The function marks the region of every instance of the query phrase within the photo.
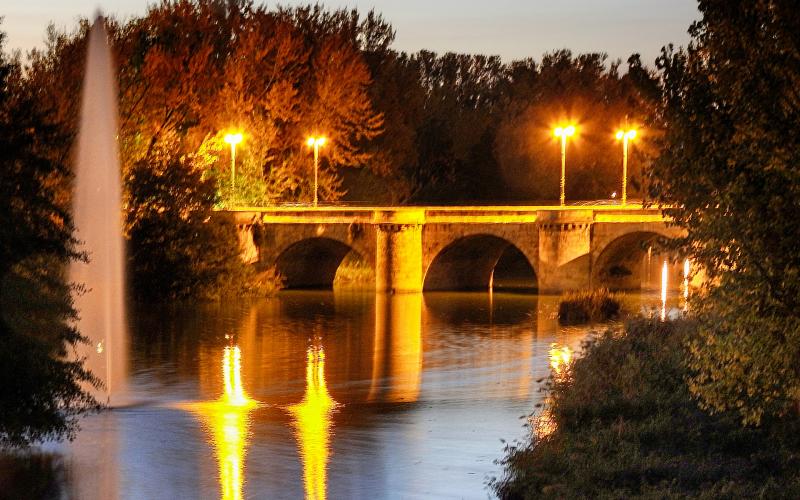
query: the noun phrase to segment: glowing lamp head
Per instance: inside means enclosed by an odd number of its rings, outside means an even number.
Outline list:
[[[625,139],[632,140],[637,136],[637,131],[633,129],[629,130],[618,130],[616,134],[616,139],[619,140]]]
[[[576,131],[576,127],[573,125],[568,125],[570,126],[562,127],[560,126],[554,129],[554,135],[561,138],[566,137],[570,137],[574,135]]]
[[[307,138],[306,142],[307,146],[311,147],[316,146],[323,146],[326,142],[326,138],[324,137],[317,137],[311,136]]]
[[[236,133],[234,134],[226,134],[224,137],[224,141],[229,144],[233,145],[237,145],[238,144],[242,141],[243,137],[241,133]]]

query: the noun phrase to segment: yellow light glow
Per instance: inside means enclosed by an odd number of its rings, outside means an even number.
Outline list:
[[[556,381],[560,381],[567,377],[569,372],[570,366],[573,356],[573,351],[567,346],[561,346],[556,343],[552,343],[549,353],[550,365],[553,372],[553,376]],[[547,396],[542,412],[536,417],[532,423],[533,429],[535,433],[540,439],[548,436],[554,432],[556,428],[556,423],[553,418],[551,410],[552,400],[552,396]]]
[[[186,405],[190,410],[199,414],[210,433],[218,463],[221,494],[222,500],[241,500],[244,481],[244,462],[251,411],[257,407],[258,403],[247,396],[241,383],[241,352],[238,346],[225,346],[223,353],[222,365],[224,394],[216,401]]]
[[[224,141],[229,144],[234,145],[236,145],[243,141],[243,135],[240,133],[236,133],[234,134],[226,134],[224,137]]]
[[[616,133],[616,139],[619,140],[626,139],[631,140],[635,139],[637,135],[637,131],[634,129],[629,129],[627,130],[618,130]]]
[[[304,470],[305,498],[309,500],[324,500],[326,496],[327,464],[330,451],[330,439],[332,423],[332,414],[338,404],[332,398],[328,392],[324,375],[325,357],[323,349],[310,348],[307,352],[306,375],[306,390],[302,402],[287,408],[293,418],[293,423]]]
[[[566,126],[559,126],[554,129],[554,133],[555,137],[565,138],[566,137],[570,137],[574,135],[576,131],[576,125],[568,125]]]
[[[310,147],[315,146],[323,146],[326,142],[327,141],[326,137],[321,136],[317,137],[313,136],[309,136],[306,141],[306,145]]]

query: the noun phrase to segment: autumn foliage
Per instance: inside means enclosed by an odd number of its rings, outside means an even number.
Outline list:
[[[203,153],[209,174],[227,178],[230,153],[222,138],[227,131],[242,131],[245,137],[236,154],[241,169],[270,186],[261,194],[268,199],[226,200],[237,204],[311,199],[311,157],[303,142],[308,134],[324,134],[329,140],[322,156],[321,188],[324,199],[336,199],[341,195],[336,168],[368,166],[371,155],[360,146],[382,132],[382,116],[373,109],[367,90],[371,82],[370,73],[355,42],[346,36],[344,25],[351,20],[345,13],[328,14],[317,8],[271,11],[243,2],[192,2],[187,0],[157,4],[144,17],[120,26],[114,35],[120,70],[121,136],[126,166],[146,160],[158,150],[173,149],[176,143],[181,153]]]

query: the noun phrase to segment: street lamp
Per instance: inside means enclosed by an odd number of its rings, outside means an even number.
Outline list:
[[[306,146],[313,147],[314,153],[314,196],[313,205],[316,207],[318,203],[318,168],[319,148],[325,144],[326,138],[321,136],[317,137],[313,136],[307,137]]]
[[[622,206],[626,205],[627,201],[627,174],[628,152],[628,142],[636,138],[637,132],[634,128],[627,130],[619,130],[616,134],[616,140],[623,140],[623,165],[622,188]]]
[[[560,126],[554,129],[554,136],[561,139],[561,169],[560,192],[560,205],[565,206],[565,176],[566,150],[567,138],[573,136],[576,131],[576,127],[572,124],[567,126]]]
[[[235,188],[235,163],[236,145],[242,141],[243,137],[241,133],[237,133],[233,134],[226,134],[223,140],[231,146],[231,186]]]

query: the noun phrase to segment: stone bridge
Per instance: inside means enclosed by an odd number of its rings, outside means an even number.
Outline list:
[[[285,277],[288,288],[331,288],[342,261],[355,261],[374,271],[375,291],[397,293],[427,290],[504,289],[537,289],[543,293],[604,286],[614,289],[639,289],[651,273],[642,263],[653,241],[660,237],[671,238],[681,234],[679,229],[670,226],[659,208],[644,208],[640,205],[597,206],[400,207],[259,207],[217,212],[217,216],[228,218],[237,225],[244,261],[266,267],[274,266]]]

